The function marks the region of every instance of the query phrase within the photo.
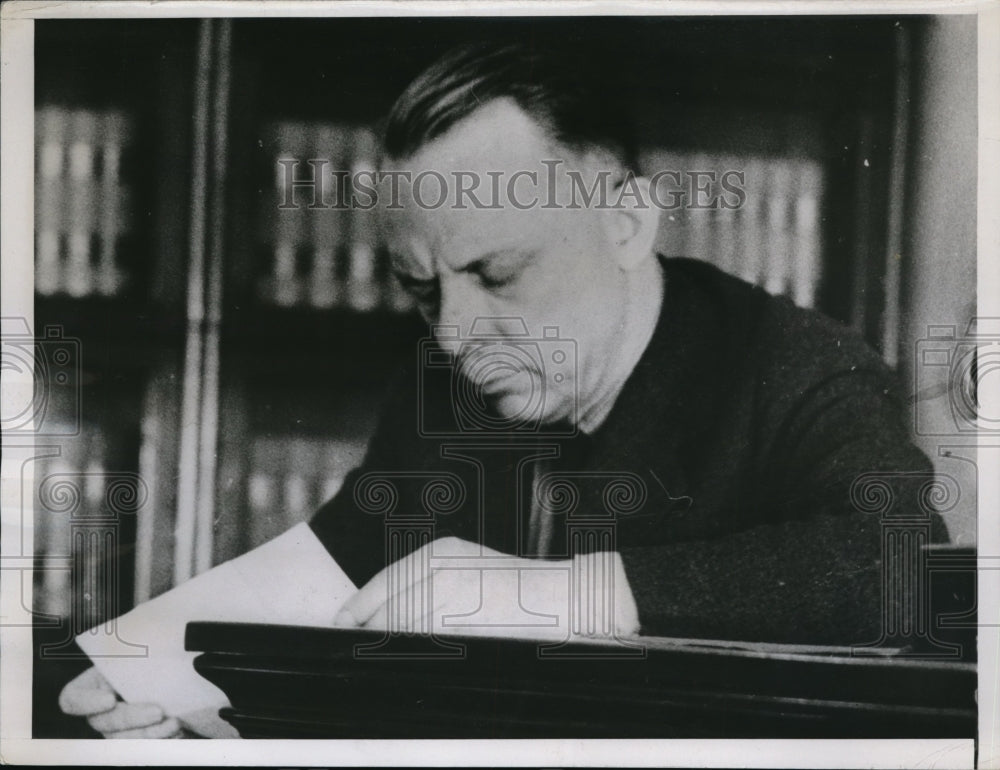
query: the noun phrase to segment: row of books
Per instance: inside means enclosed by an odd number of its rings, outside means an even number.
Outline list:
[[[374,210],[347,205],[353,195],[363,202],[371,201],[369,195],[352,188],[350,181],[360,172],[373,172],[376,167],[377,139],[371,127],[285,121],[267,125],[264,130],[263,153],[273,171],[274,183],[262,191],[259,242],[264,255],[258,283],[258,298],[266,304],[323,308],[343,307],[362,312],[381,309],[404,313],[412,309],[412,301],[391,274],[383,237]]]
[[[36,110],[35,133],[36,160],[35,171],[35,291],[42,295],[65,294],[77,297],[92,295],[117,295],[126,285],[128,268],[121,244],[130,231],[132,189],[121,168],[134,137],[134,121],[130,114],[119,109],[97,110],[46,105]]]
[[[337,173],[374,170],[377,138],[369,127],[313,123],[278,122],[266,127],[263,153],[274,170],[274,184],[261,196],[260,239],[265,255],[258,287],[261,301],[281,306],[346,307],[363,312],[381,307],[402,312],[412,309],[411,301],[392,277],[375,213],[354,207],[329,208],[349,200],[354,191]],[[678,152],[648,147],[641,155],[641,166],[648,176],[657,176],[656,202],[664,207],[656,248],[663,253],[705,260],[774,294],[787,294],[798,304],[809,308],[814,304],[821,271],[821,210],[824,182],[822,164],[810,159]]]
[[[323,308],[345,307],[362,312],[380,308],[404,313],[412,309],[412,301],[391,275],[383,237],[375,213],[355,206],[310,208],[311,203],[342,204],[356,192],[341,174],[375,170],[376,133],[368,126],[282,121],[266,125],[263,134],[263,155],[271,166],[273,183],[262,190],[259,241],[263,256],[257,296],[266,304]],[[647,175],[659,174],[657,201],[677,203],[663,212],[657,246],[663,253],[704,259],[771,292],[790,295],[799,305],[813,306],[820,273],[823,172],[820,163],[807,159],[686,153],[648,147],[640,157]],[[121,246],[130,229],[132,187],[122,173],[122,160],[134,139],[134,120],[122,110],[93,110],[45,104],[36,113],[36,289],[39,294],[114,295],[121,291],[128,277]]]
[[[114,517],[108,506],[110,476],[107,471],[108,438],[99,425],[86,423],[79,435],[69,435],[50,446],[37,445],[39,458],[34,463],[34,503],[33,522],[35,563],[33,608],[36,612],[56,618],[68,618],[73,614],[78,625],[99,622],[108,597],[100,594],[109,586],[96,586],[97,592],[84,589],[81,576],[92,575],[96,570],[104,571],[100,555],[74,541],[74,528],[79,533],[90,522],[100,521],[106,526]],[[67,425],[67,434],[73,433]],[[114,558],[112,553],[103,555]]]
[[[350,470],[361,463],[367,443],[363,438],[321,438],[289,435],[285,436],[258,436],[253,441],[249,460],[250,464],[247,482],[247,498],[249,518],[249,548],[259,546],[299,522],[308,520],[317,508],[336,494]]]
[[[705,260],[749,282],[762,286],[770,293],[788,295],[797,305],[813,308],[822,270],[821,208],[824,194],[824,175],[820,162],[799,158],[696,154],[684,154],[662,150],[647,150],[640,161],[649,177],[668,170],[658,181],[657,200],[679,204],[662,212],[657,248],[661,253]]]
[[[110,487],[124,476],[108,470],[109,438],[100,425],[88,423],[79,435],[60,440],[58,447],[42,447],[34,466],[34,509],[33,520],[35,569],[32,608],[43,617],[72,619],[76,627],[91,627],[113,613],[113,571],[117,545],[125,546],[121,512],[115,510],[116,492]],[[296,435],[274,436],[256,436],[249,451],[247,470],[245,536],[237,551],[219,555],[221,561],[265,543],[296,524],[308,520],[319,507],[337,493],[349,471],[361,463],[367,445],[364,437],[315,438]],[[148,488],[118,490],[123,501],[139,506],[139,516],[159,515],[147,502]],[[107,553],[98,553],[80,535],[97,527]]]

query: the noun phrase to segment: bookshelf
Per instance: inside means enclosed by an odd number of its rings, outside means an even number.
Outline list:
[[[42,480],[50,466],[78,481],[85,505],[101,508],[103,485],[116,473],[137,473],[143,396],[155,369],[169,365],[184,323],[179,277],[185,264],[178,236],[186,224],[167,195],[182,182],[186,128],[179,106],[190,89],[192,23],[171,22],[155,28],[120,22],[86,22],[86,39],[79,23],[52,21],[36,26],[36,329],[52,326],[77,343],[78,359],[72,364],[80,379],[79,401],[52,407],[63,420],[83,419],[80,432],[64,431],[51,442],[59,456],[42,461]],[[131,605],[135,516],[122,520],[116,568],[123,577],[121,604]],[[66,611],[67,597],[54,597],[43,584],[37,586],[42,603]],[[39,547],[59,551],[64,544],[43,539]],[[64,516],[52,533],[68,531]]]
[[[172,502],[170,475],[142,475],[140,457],[151,453],[170,458],[172,441],[150,442],[147,428],[150,390],[173,391],[180,378],[180,352],[186,322],[183,304],[187,211],[183,204],[190,150],[190,108],[196,22],[183,20],[145,26],[126,21],[52,21],[36,23],[35,124],[35,334],[51,327],[71,343],[71,397],[55,397],[49,405],[54,427],[36,441],[34,505],[36,566],[34,592],[36,655],[34,713],[34,734],[64,736],[83,729],[62,717],[54,706],[58,688],[82,661],[74,659],[73,635],[132,607],[136,589],[136,533]]]
[[[36,329],[54,323],[82,342],[83,432],[58,442],[60,455],[42,460],[44,473],[98,471],[136,475],[148,489],[142,508],[122,518],[115,553],[117,608],[125,609],[308,518],[363,455],[381,393],[401,357],[413,351],[425,328],[391,278],[377,224],[366,212],[282,207],[308,193],[286,185],[314,173],[372,168],[380,119],[411,78],[452,44],[486,35],[514,35],[545,45],[558,40],[605,53],[581,67],[581,77],[619,77],[645,170],[745,171],[747,206],[664,212],[659,244],[664,254],[695,256],[851,324],[880,348],[892,299],[884,291],[894,164],[899,164],[900,42],[920,20],[755,18],[311,19],[44,21],[36,23]],[[39,636],[42,644],[67,633],[66,575],[36,583],[36,608],[53,622]],[[69,537],[66,522],[41,505],[38,559],[58,555],[57,541]],[[93,482],[81,499],[99,508],[102,493]],[[316,166],[279,164],[309,157],[323,162]]]

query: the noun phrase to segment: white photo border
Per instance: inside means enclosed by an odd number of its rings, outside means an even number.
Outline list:
[[[31,569],[19,560],[22,545],[32,554],[31,530],[21,532],[21,466],[17,449],[5,436],[0,485],[3,572],[0,594],[0,761],[13,764],[148,765],[204,764],[223,765],[465,765],[835,767],[971,767],[1000,768],[1000,670],[1000,624],[979,629],[978,677],[979,730],[978,747],[970,740],[721,740],[313,741],[165,741],[31,740],[31,627],[16,625],[23,608],[20,587],[11,570]],[[978,315],[1000,318],[1000,181],[1000,2],[885,0],[754,1],[544,0],[537,2],[501,2],[497,0],[363,0],[283,2],[277,0],[136,2],[132,0],[61,2],[12,1],[3,4],[0,19],[0,246],[0,316],[33,318],[33,194],[34,20],[88,18],[443,16],[704,15],[799,15],[974,14],[978,16],[979,135],[978,142]],[[978,553],[1000,556],[1000,474],[981,474],[978,492]],[[1000,619],[1000,571],[979,570],[979,618]],[[3,397],[34,384],[4,373]],[[980,432],[980,460],[1000,454],[1000,446]],[[1000,404],[1000,377],[985,380],[988,403]],[[29,589],[31,575],[21,571]]]

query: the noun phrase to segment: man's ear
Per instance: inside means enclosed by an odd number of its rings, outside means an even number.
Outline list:
[[[605,212],[605,231],[614,256],[621,267],[626,270],[634,269],[652,254],[659,224],[660,210],[654,203],[650,190],[650,179],[630,174],[610,193],[609,207]]]

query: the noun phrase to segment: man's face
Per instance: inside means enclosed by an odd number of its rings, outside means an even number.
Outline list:
[[[459,354],[457,367],[504,418],[524,414],[527,403],[542,397],[540,411],[543,423],[574,417],[579,400],[594,392],[620,341],[618,336],[625,298],[623,272],[612,257],[605,222],[609,212],[582,207],[543,208],[549,200],[569,201],[567,168],[580,171],[589,187],[596,170],[578,155],[562,149],[511,100],[496,100],[485,105],[410,157],[387,165],[384,170],[409,172],[411,181],[428,170],[442,174],[448,185],[447,200],[438,207],[440,184],[429,176],[417,192],[405,183],[400,186],[399,209],[385,211],[387,239],[395,270],[404,286],[413,293],[427,322],[457,328],[457,338],[437,334],[439,343]],[[577,366],[534,366],[517,357],[498,355],[496,344],[479,347],[468,342],[498,336],[513,340],[542,340],[545,327],[557,327],[560,339],[576,341]],[[463,178],[478,180],[476,195],[487,208],[479,208],[466,196],[463,210],[455,206],[456,172],[472,172]],[[555,190],[550,190],[550,175],[542,160],[563,160],[555,175]],[[549,348],[541,344],[543,360]]]

